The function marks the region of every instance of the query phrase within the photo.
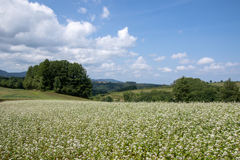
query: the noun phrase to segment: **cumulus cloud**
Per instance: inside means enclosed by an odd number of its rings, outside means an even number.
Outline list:
[[[205,71],[214,70],[224,69],[225,67],[219,64],[212,63],[210,66],[205,66],[204,69]]]
[[[130,67],[133,69],[140,69],[140,70],[144,69],[142,70],[146,69],[150,69],[151,67],[148,65],[147,64],[145,60],[141,55]]]
[[[201,59],[197,62],[198,65],[202,65],[212,63],[216,60],[213,59],[208,57],[205,57]]]
[[[103,9],[102,18],[108,18],[110,14],[110,13],[107,7],[104,6]]]
[[[128,27],[126,27],[122,30],[119,30],[118,32],[118,36],[116,37],[112,37],[109,35],[105,37],[101,37],[96,39],[96,43],[98,47],[102,47],[106,49],[111,49],[115,50],[133,47],[135,44],[135,40],[136,42],[137,38],[130,35],[129,35],[128,31]]]
[[[160,56],[162,57],[158,57],[153,60],[155,61],[161,61],[165,59],[167,57],[164,56]]]
[[[176,70],[191,70],[197,68],[195,66],[189,65],[190,66],[185,67],[187,66],[178,66],[177,65]]]
[[[180,53],[174,54],[170,57],[173,59],[180,59],[186,57],[187,57],[187,53],[185,51],[184,53]]]
[[[64,38],[69,42],[71,42],[71,43],[77,40],[84,38],[88,36],[97,30],[95,28],[91,23],[82,21],[83,22],[77,22],[69,20],[68,19],[68,24],[65,28]]]
[[[128,31],[128,27],[119,30],[117,36],[113,36],[108,35],[104,37],[100,37],[93,39],[90,37],[92,33],[97,32],[95,26],[89,22],[68,20],[66,24],[60,24],[52,9],[42,4],[30,2],[27,0],[9,0],[1,2],[0,8],[0,66],[3,70],[3,66],[8,66],[8,71],[16,68],[20,69],[19,64],[25,71],[29,65],[34,65],[42,61],[46,58],[53,60],[65,59],[72,62],[77,62],[87,66],[93,64],[99,66],[111,58],[115,58],[122,56],[137,55],[132,52],[129,52],[128,49],[134,46],[137,39],[136,37],[130,35]]]
[[[174,71],[170,68],[166,67],[160,68],[162,67],[158,68],[159,71],[166,72],[171,72]]]

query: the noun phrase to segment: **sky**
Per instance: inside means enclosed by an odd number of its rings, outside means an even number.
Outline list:
[[[205,81],[224,81],[230,78],[234,81],[240,81],[240,0],[56,0],[0,0],[0,69],[10,72],[16,72],[27,71],[28,67],[38,64],[46,59],[53,60],[67,60],[72,63],[75,62],[81,64],[86,70],[90,78],[95,79],[102,79],[109,78],[124,81],[133,81],[140,83],[171,84],[175,80],[183,76],[188,77],[199,78]]]

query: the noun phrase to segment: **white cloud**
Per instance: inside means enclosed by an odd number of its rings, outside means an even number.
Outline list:
[[[227,62],[225,65],[225,66],[230,67],[239,66],[240,64],[240,63],[236,62],[235,63]]]
[[[129,54],[130,57],[138,56],[140,54],[136,53],[135,53],[131,51],[130,51]]]
[[[103,9],[102,18],[108,18],[110,14],[110,13],[107,7],[104,6]]]
[[[177,65],[176,70],[191,70],[197,68],[195,66],[189,65],[190,66],[185,67],[187,66],[178,66]]]
[[[116,65],[116,64],[112,62],[113,63],[102,63],[98,69],[100,70],[97,72],[106,72],[107,71],[109,73],[119,71],[123,70],[122,69],[121,67]]]
[[[226,74],[225,66],[223,64],[219,64],[213,63],[208,66],[206,66],[202,69],[198,69],[200,70],[196,71],[197,74],[205,74],[209,73],[216,74]]]
[[[154,61],[161,61],[165,59],[167,57],[163,56],[160,56],[162,57],[155,58]]]
[[[225,67],[219,64],[212,63],[210,66],[205,66],[204,69],[206,71],[215,70],[224,69]]]
[[[159,71],[166,72],[172,72],[173,70],[172,69],[167,67],[162,67],[164,68],[158,68]]]
[[[199,65],[207,64],[212,63],[216,60],[213,59],[208,57],[205,57],[201,59],[196,63]]]
[[[190,63],[190,60],[188,59],[180,59],[179,62],[181,64],[185,64]]]
[[[187,57],[187,53],[185,51],[184,53],[180,53],[174,54],[170,57],[173,59],[180,59],[186,57]]]
[[[109,59],[118,58],[121,56],[127,57],[130,55],[137,55],[134,53],[127,50],[134,46],[137,39],[136,37],[130,35],[128,31],[128,27],[118,31],[118,35],[113,37],[109,35],[103,37],[99,37],[93,40],[90,36],[97,31],[94,25],[89,22],[83,21],[79,21],[67,20],[67,24],[59,24],[57,17],[50,8],[42,4],[29,2],[26,0],[8,0],[1,2],[0,8],[0,63],[1,69],[5,69],[1,66],[8,66],[7,71],[13,70],[21,65],[23,70],[27,70],[28,66],[37,64],[47,58],[51,60],[58,60],[65,59],[72,62],[80,63],[86,66],[92,65],[97,66],[101,66],[102,63],[106,63]]]
[[[102,47],[109,50],[110,49],[114,50],[125,49],[131,47],[133,47],[135,44],[135,40],[136,42],[137,38],[129,35],[128,31],[128,27],[126,27],[122,30],[119,30],[118,33],[118,37],[112,37],[109,35],[105,37],[97,38],[96,41],[98,47]]]
[[[78,9],[78,13],[82,13],[83,14],[87,13],[87,9],[83,7],[81,7]]]
[[[74,40],[74,41],[79,39],[84,38],[88,36],[97,30],[95,28],[91,23],[82,21],[83,22],[76,22],[69,20],[68,19],[68,24],[65,29],[65,32],[64,36],[66,39],[67,40],[72,41],[70,40]]]
[[[130,67],[133,69],[140,69],[140,70],[145,69],[149,69],[152,68],[148,65],[147,64],[145,60],[141,55]]]

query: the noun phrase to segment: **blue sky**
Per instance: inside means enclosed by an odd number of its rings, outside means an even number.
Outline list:
[[[169,84],[181,76],[199,78],[206,81],[215,81],[226,80],[230,78],[235,81],[240,81],[240,0],[152,0],[148,1],[142,0],[59,0],[0,0],[1,4],[0,9],[0,68],[9,72],[13,72],[26,71],[30,65],[34,65],[38,64],[47,58],[50,60],[60,60],[65,59],[71,62],[81,63],[87,71],[90,78],[111,78],[123,81],[135,81],[139,83],[146,83]]]

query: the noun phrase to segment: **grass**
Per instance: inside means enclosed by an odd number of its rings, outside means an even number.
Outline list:
[[[62,94],[58,94],[52,91],[40,92],[42,91],[32,90],[16,89],[12,89],[8,88],[0,87],[0,99],[5,100],[29,100],[33,99],[44,100],[87,100],[79,97],[76,97]]]
[[[169,86],[163,86],[159,87],[149,88],[140,89],[132,90],[128,90],[134,93],[146,92],[150,92],[154,90],[159,91],[173,92],[172,91],[173,87]],[[124,98],[123,95],[124,92],[128,92],[129,91],[125,91],[123,92],[112,92],[108,94],[104,95],[104,97],[110,96],[115,100],[120,99],[118,100],[123,101]]]
[[[214,83],[209,83],[212,85],[217,86],[221,86],[219,87],[224,86],[224,82],[216,82]],[[240,82],[236,82],[237,86],[240,87]]]
[[[77,101],[43,100],[27,100],[23,101],[8,101],[0,103],[0,159],[207,159],[239,159],[240,155],[240,104],[238,103],[116,103]]]

